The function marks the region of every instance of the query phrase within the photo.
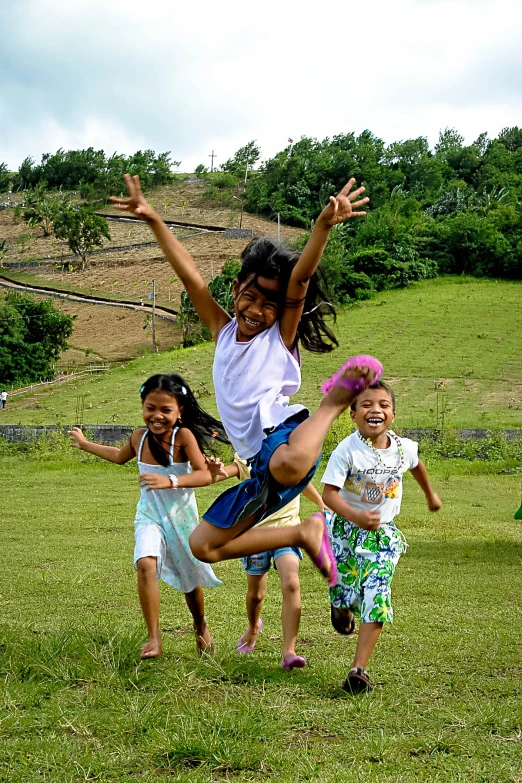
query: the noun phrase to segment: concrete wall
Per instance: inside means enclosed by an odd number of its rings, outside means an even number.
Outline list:
[[[41,425],[18,425],[0,424],[0,436],[8,441],[21,443],[34,441],[52,433],[60,432],[66,435],[71,426]],[[127,440],[134,428],[128,425],[101,425],[85,425],[83,428],[87,437],[91,440],[108,445],[117,445]],[[418,440],[425,437],[436,439],[440,432],[433,428],[402,428],[400,431],[403,436]],[[492,431],[481,429],[462,429],[455,432],[464,439],[480,440],[490,435]],[[507,440],[515,440],[522,437],[522,429],[509,429],[501,431]]]
[[[23,443],[35,441],[53,433],[59,432],[66,435],[73,425],[61,427],[54,425],[12,425],[4,424],[0,426],[0,436],[10,442],[19,443]],[[83,429],[88,439],[107,445],[118,445],[128,439],[134,428],[130,426],[122,425],[84,425]]]

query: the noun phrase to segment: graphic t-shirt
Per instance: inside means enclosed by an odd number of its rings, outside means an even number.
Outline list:
[[[401,456],[394,438],[390,437],[390,446],[385,449],[379,449],[377,453],[362,440],[357,431],[343,440],[332,453],[321,482],[340,488],[339,496],[356,510],[379,510],[381,515],[381,524],[389,523],[397,516],[400,510],[402,495],[402,477],[407,470],[414,468],[418,465],[418,444],[407,438],[399,438],[403,451],[403,465],[401,465]]]

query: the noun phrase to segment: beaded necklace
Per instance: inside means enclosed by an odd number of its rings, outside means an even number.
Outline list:
[[[389,429],[387,433],[397,446],[399,457],[399,464],[397,467],[404,470],[405,466],[404,449],[400,439],[393,430]],[[384,468],[389,469],[396,466],[388,466],[384,464],[380,452],[381,450],[376,449],[373,445],[370,438],[365,439],[358,430],[359,439],[364,443],[376,454],[379,465]]]

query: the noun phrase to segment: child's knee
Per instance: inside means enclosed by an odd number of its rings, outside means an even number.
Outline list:
[[[136,563],[136,570],[139,577],[149,577],[153,576],[156,577],[157,569],[157,558],[149,556],[138,559]]]
[[[275,451],[270,460],[269,466],[270,472],[275,480],[287,487],[291,487],[298,484],[306,473],[303,473],[303,460],[305,456],[296,454],[295,451],[287,446],[286,448],[280,447]]]
[[[286,595],[300,595],[300,583],[298,573],[285,575],[281,580],[281,586],[282,592]]]
[[[200,530],[197,528],[189,535],[189,545],[193,556],[202,562],[207,563],[212,563],[218,561],[216,550],[212,549],[208,542],[203,537]]]
[[[258,586],[249,586],[247,592],[247,597],[249,601],[253,604],[258,604],[262,603],[266,595],[267,590],[260,585]]]

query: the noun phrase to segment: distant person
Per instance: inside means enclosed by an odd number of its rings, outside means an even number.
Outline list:
[[[186,381],[181,376],[157,374],[148,379],[140,389],[143,416],[146,426],[133,432],[128,443],[119,448],[89,442],[77,426],[70,433],[74,446],[114,463],[122,465],[137,457],[140,476],[141,495],[136,511],[134,563],[137,571],[139,597],[149,636],[141,651],[141,659],[160,657],[162,652],[159,612],[160,601],[158,579],[185,593],[186,602],[193,619],[198,653],[213,653],[213,642],[205,617],[202,585],[212,587],[221,584],[209,565],[198,561],[191,553],[188,537],[198,523],[198,514],[193,488],[210,484],[213,480],[203,450],[210,448],[213,438],[226,441],[222,425],[200,407]]]
[[[295,652],[301,615],[301,600],[299,574],[299,566],[302,555],[298,547],[281,547],[273,550],[255,554],[242,558],[242,565],[247,575],[246,604],[248,627],[237,643],[237,653],[242,654],[251,654],[256,646],[258,636],[263,626],[261,614],[264,599],[267,592],[268,574],[272,564],[280,579],[282,596],[283,651],[281,665],[283,669],[305,668],[307,659]],[[263,526],[280,527],[299,525],[300,495],[287,505],[259,524]],[[246,463],[235,453],[233,464],[223,469],[229,477],[237,477],[240,481],[250,478],[250,472]],[[323,511],[324,507],[321,497],[313,485],[309,484],[301,493],[311,500]],[[224,476],[217,474],[216,481],[223,480]],[[214,463],[216,470],[219,463]]]
[[[409,470],[425,494],[429,510],[438,511],[442,503],[431,487],[425,466],[418,457],[418,443],[398,436],[389,428],[395,418],[395,399],[393,391],[386,383],[379,381],[359,394],[351,405],[351,416],[358,429],[339,444],[330,457],[322,481],[325,485],[323,496],[324,504],[334,511],[331,530],[332,546],[337,561],[338,573],[337,583],[330,587],[331,617],[334,628],[341,634],[352,634],[355,627],[354,614],[360,618],[356,652],[343,687],[348,691],[356,693],[373,689],[366,667],[385,622],[392,622],[391,585],[397,562],[407,546],[404,536],[394,523],[401,506],[403,475]]]
[[[139,302],[141,307],[145,306],[144,305],[144,301],[143,298],[140,297],[140,298]]]
[[[0,394],[0,410],[1,410],[5,409],[8,395],[7,391],[3,390]]]
[[[299,391],[301,380],[299,344],[318,353],[328,352],[338,344],[324,317],[325,298],[316,273],[332,227],[367,213],[356,211],[369,200],[362,196],[364,188],[353,189],[355,182],[352,178],[321,212],[305,247],[300,254],[290,252],[265,238],[253,240],[242,253],[242,266],[233,285],[235,317],[224,310],[212,296],[190,255],[143,196],[138,177],[124,176],[129,198],[109,197],[117,209],[135,215],[148,223],[169,263],[182,282],[195,309],[216,342],[213,371],[217,406],[227,434],[240,457],[250,462],[251,478],[225,490],[213,503],[189,539],[193,555],[206,562],[217,562],[290,546],[303,548],[326,579],[335,583],[335,562],[322,513],[314,514],[298,526],[275,528],[255,525],[290,502],[309,484],[316,470],[327,431],[360,391],[382,373],[382,366],[372,357],[347,362],[323,387],[325,394],[315,414],[298,404],[289,404],[291,395]]]

